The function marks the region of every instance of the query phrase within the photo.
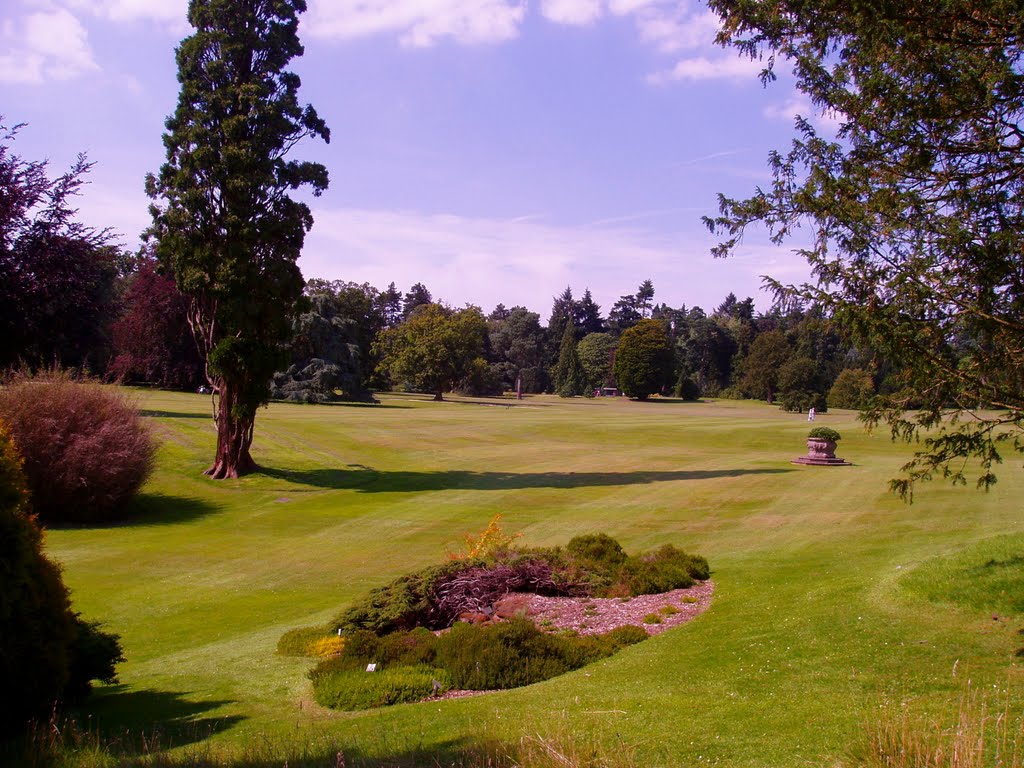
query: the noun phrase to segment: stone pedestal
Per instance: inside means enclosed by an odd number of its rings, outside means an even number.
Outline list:
[[[795,459],[790,463],[817,466],[850,466],[849,462],[835,456],[836,442],[821,438],[807,438],[808,455]]]

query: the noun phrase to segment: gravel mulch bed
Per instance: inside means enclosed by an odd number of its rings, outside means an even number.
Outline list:
[[[704,581],[686,589],[680,589],[665,593],[624,598],[574,598],[527,595],[527,615],[542,629],[573,629],[582,634],[602,634],[623,625],[635,625],[643,628],[652,636],[679,625],[697,616],[709,607],[714,589],[713,581]],[[658,614],[662,623],[644,623],[644,618],[651,614]],[[671,606],[679,612],[666,614],[660,611],[667,606]]]
[[[714,589],[713,581],[704,581],[686,589],[680,589],[664,593],[623,598],[589,598],[547,597],[534,594],[525,594],[513,596],[525,604],[527,616],[544,630],[573,629],[582,634],[603,634],[621,626],[636,625],[646,630],[649,635],[656,635],[691,620],[706,610],[710,605]],[[470,697],[492,692],[452,690],[430,700],[435,701]],[[658,614],[661,623],[645,623],[644,618],[651,614]],[[662,612],[666,606],[672,606],[677,612]]]

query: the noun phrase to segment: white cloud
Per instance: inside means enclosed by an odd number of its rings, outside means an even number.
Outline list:
[[[321,208],[313,211],[315,224],[307,240],[300,266],[306,276],[366,282],[381,288],[393,280],[402,289],[422,281],[437,299],[456,305],[475,303],[487,311],[500,302],[508,306],[519,304],[545,315],[553,297],[570,284],[579,295],[588,286],[606,312],[616,298],[649,277],[656,285],[658,300],[676,306],[683,304],[713,307],[731,290],[742,296],[754,295],[760,306],[770,301],[759,292],[761,274],[768,272],[781,277],[802,279],[808,274],[803,260],[780,247],[745,245],[735,257],[721,261],[710,257],[711,235],[670,235],[623,224],[664,212],[643,212],[587,226],[557,226],[529,216],[512,219],[470,218],[450,214],[434,215],[410,211]]]
[[[151,21],[166,24],[177,30],[187,26],[187,0],[65,0],[67,7],[84,11],[94,16],[117,22]]]
[[[345,40],[382,33],[397,33],[402,45],[410,47],[429,47],[445,37],[461,43],[475,44],[499,42],[515,38],[525,15],[525,0],[360,0],[356,2],[339,2],[331,0],[312,0],[303,23],[303,32],[318,38]]]
[[[717,79],[722,80],[754,80],[764,67],[762,62],[742,56],[731,56],[724,54],[711,58],[704,56],[685,58],[679,61],[670,69],[650,75],[647,80],[653,84],[661,84],[676,81],[696,81]]]
[[[609,0],[608,6],[610,11],[616,15],[625,15],[631,13],[640,9],[664,4],[664,0]]]
[[[773,120],[782,120],[792,124],[797,116],[804,118],[819,128],[834,132],[840,127],[841,121],[839,115],[833,111],[822,112],[816,108],[805,94],[795,93],[783,103],[766,106],[763,110],[764,117]]]
[[[86,30],[74,15],[65,9],[58,9],[28,14],[18,19],[9,19],[4,23],[0,37],[0,82],[19,83],[39,83],[49,80],[66,80],[99,68],[94,59]]]
[[[652,45],[661,53],[675,53],[683,50],[708,49],[714,47],[714,39],[719,27],[718,17],[709,11],[691,14],[679,7],[665,8],[658,6],[641,6],[636,9],[636,24],[642,40]]]
[[[543,0],[541,10],[544,17],[552,22],[576,26],[583,26],[591,24],[598,20],[603,14],[602,0]]]

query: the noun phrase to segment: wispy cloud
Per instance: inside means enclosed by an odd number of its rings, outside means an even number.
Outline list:
[[[743,149],[736,149],[732,150],[727,150],[711,153],[679,162],[673,163],[668,167],[672,168],[678,168],[694,166],[707,161],[731,157],[746,153],[749,150]]]
[[[337,2],[333,0],[311,0],[308,13],[303,20],[303,31],[312,37],[336,40],[347,40],[383,33],[397,34],[402,45],[409,47],[428,47],[445,38],[461,43],[474,44],[502,42],[516,37],[526,12],[525,0],[366,0],[360,2]]]
[[[709,253],[712,237],[672,235],[623,224],[665,211],[642,212],[581,226],[560,226],[533,219],[470,218],[456,215],[400,211],[322,208],[314,211],[315,225],[308,238],[301,264],[304,274],[385,286],[392,280],[404,288],[418,281],[425,283],[436,298],[455,304],[474,303],[488,310],[500,302],[510,306],[519,303],[543,314],[554,296],[568,285],[581,292],[587,286],[607,310],[619,295],[634,290],[641,280],[649,276],[662,291],[657,300],[673,304],[714,306],[730,291],[742,296],[759,294],[760,275],[769,271],[780,276],[807,274],[802,260],[783,249],[752,244],[728,260],[714,260]],[[696,214],[674,211],[681,221]],[[757,304],[767,303],[762,294]]]
[[[558,23],[576,26],[584,26],[596,22],[604,13],[602,0],[542,0],[541,11],[544,17],[550,21]]]
[[[65,7],[84,12],[96,17],[116,22],[135,22],[142,21],[159,23],[178,33],[188,28],[187,19],[188,0],[64,0]]]
[[[714,40],[719,24],[717,16],[708,11],[693,13],[687,11],[685,7],[674,4],[667,8],[659,4],[638,6],[634,11],[638,33],[643,41],[651,45],[659,52],[669,54],[686,50],[709,49],[714,48]]]
[[[831,110],[823,111],[815,107],[811,101],[805,94],[795,93],[783,102],[766,106],[763,110],[764,117],[774,120],[781,120],[792,123],[798,116],[810,122],[820,129],[824,129],[833,133],[840,127],[841,121],[839,114]]]
[[[760,61],[750,59],[744,56],[739,56],[723,53],[712,57],[700,56],[681,59],[672,68],[654,73],[647,78],[649,83],[659,85],[679,81],[688,82],[710,80],[753,81],[764,66]]]

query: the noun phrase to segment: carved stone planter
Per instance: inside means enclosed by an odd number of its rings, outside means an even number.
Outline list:
[[[808,458],[823,459],[835,459],[836,442],[820,438],[807,438]]]
[[[794,459],[791,463],[818,466],[849,466],[849,462],[835,456],[836,442],[822,438],[807,438],[808,455]]]

